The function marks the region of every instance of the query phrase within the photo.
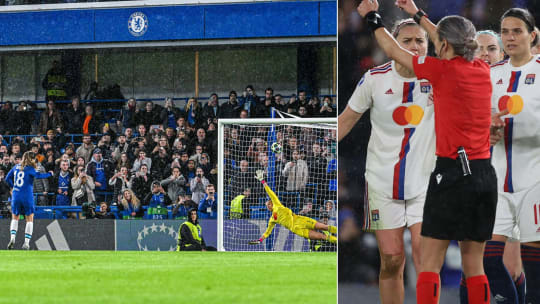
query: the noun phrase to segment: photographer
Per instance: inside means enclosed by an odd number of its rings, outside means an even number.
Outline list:
[[[244,91],[242,96],[239,99],[239,104],[241,107],[241,109],[246,110],[248,114],[251,118],[252,112],[254,112],[255,108],[259,101],[259,98],[256,94],[252,85],[247,85]]]
[[[186,219],[190,210],[193,209],[197,209],[198,205],[198,204],[191,200],[191,199],[190,195],[179,195],[176,202],[173,207],[172,214],[173,218],[178,219]]]
[[[137,197],[144,197],[151,185],[152,181],[148,172],[148,168],[146,164],[142,164],[140,167],[139,171],[137,171],[131,180],[131,186],[133,191]]]
[[[292,153],[292,161],[286,163],[285,167],[282,172],[283,176],[287,178],[286,191],[299,191],[304,190],[308,180],[308,167],[306,162],[302,159],[300,159],[300,154],[298,150],[294,150]]]
[[[200,202],[200,200],[204,197],[205,193],[205,188],[210,184],[208,180],[204,175],[204,171],[199,167],[197,167],[195,176],[190,182],[190,189],[192,193],[192,199],[196,202]]]
[[[161,186],[167,186],[167,193],[170,199],[173,200],[181,196],[185,195],[185,190],[184,188],[186,184],[186,180],[183,175],[181,175],[179,167],[173,167],[171,170],[171,174],[168,178],[161,181]]]
[[[336,117],[336,113],[332,105],[333,105],[333,102],[331,97],[327,96],[323,98],[323,105],[320,109],[319,114],[319,116],[324,117]]]
[[[145,164],[149,172],[151,169],[152,163],[152,159],[147,157],[146,156],[146,151],[143,149],[142,149],[138,151],[138,158],[134,161],[133,166],[131,171],[134,172],[140,171],[139,170],[142,164]],[[139,143],[143,141],[138,141]]]
[[[200,200],[198,210],[202,218],[217,219],[217,194],[215,193],[215,189],[213,184],[208,184],[206,187],[206,195]]]
[[[126,166],[122,166],[118,172],[117,172],[109,179],[108,184],[113,187],[113,199],[112,203],[118,203],[118,196],[123,193],[124,189],[129,189],[131,188],[131,184],[129,180],[128,168]]]
[[[308,115],[311,117],[319,116],[318,115],[321,109],[321,104],[319,98],[316,96],[312,96],[309,101],[307,108]]]
[[[161,185],[159,181],[153,181],[151,185],[151,193],[148,193],[144,199],[143,198],[143,203],[151,208],[155,207],[160,206],[164,208],[167,206],[172,204],[172,200],[169,197],[165,192],[164,188]]]
[[[117,143],[112,153],[112,157],[115,162],[118,162],[120,159],[122,154],[124,153],[128,153],[129,145],[126,140],[126,135],[124,134],[120,134],[117,139]]]
[[[153,156],[152,159],[152,168],[151,172],[154,179],[158,179],[160,180],[164,177],[164,173],[168,164],[170,163],[169,157],[165,148],[161,147],[160,146],[158,154]]]
[[[71,206],[81,206],[84,204],[93,205],[95,201],[95,197],[94,193],[95,185],[92,177],[86,174],[83,166],[77,166],[74,171],[74,176],[71,180],[71,184],[73,191],[72,201]]]
[[[88,209],[88,214],[87,219],[115,219],[114,215],[110,210],[106,202],[101,202],[100,205],[100,210],[96,213],[95,208],[91,207],[87,207]]]
[[[160,117],[160,121],[162,122],[163,128],[164,129],[171,128],[175,129],[177,126],[176,122],[178,118],[182,115],[181,111],[176,107],[175,107],[173,99],[171,97],[167,97],[165,100],[165,107],[161,110]]]
[[[11,124],[11,129],[14,130],[14,134],[30,134],[32,129],[32,123],[35,119],[34,112],[33,108],[25,101],[21,101],[12,116],[7,118],[4,122]]]

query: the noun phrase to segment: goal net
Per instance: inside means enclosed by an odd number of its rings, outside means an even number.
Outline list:
[[[249,241],[259,239],[266,230],[271,213],[265,206],[268,197],[262,185],[255,177],[256,170],[263,170],[267,184],[276,194],[283,205],[291,209],[295,214],[310,217],[316,220],[336,225],[337,181],[337,126],[335,118],[278,118],[274,119],[220,119],[218,123],[219,136],[218,141],[218,194],[219,198],[218,227],[218,249],[228,251],[310,251],[310,242],[279,225],[275,226],[271,235],[259,245],[248,245]]]

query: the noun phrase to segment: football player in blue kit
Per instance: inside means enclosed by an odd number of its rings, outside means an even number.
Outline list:
[[[34,204],[33,189],[34,178],[42,179],[52,176],[51,172],[47,173],[40,173],[36,171],[36,165],[35,154],[30,151],[23,153],[23,158],[21,163],[13,167],[6,176],[6,180],[12,189],[11,201],[12,213],[12,218],[10,228],[11,237],[7,248],[8,250],[13,249],[17,232],[19,215],[23,214],[26,220],[25,239],[22,249],[26,250],[30,250],[30,242],[33,230],[33,217],[35,208]]]

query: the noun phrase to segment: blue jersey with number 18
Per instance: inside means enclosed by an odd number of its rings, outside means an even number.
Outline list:
[[[33,188],[34,178],[47,178],[51,176],[51,173],[40,173],[36,171],[34,167],[28,166],[24,167],[24,169],[21,169],[20,165],[16,165],[11,169],[6,177],[6,180],[13,189],[12,194],[12,202],[33,202]]]

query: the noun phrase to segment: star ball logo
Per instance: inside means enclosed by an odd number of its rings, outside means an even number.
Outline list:
[[[421,121],[423,117],[424,113],[423,109],[421,106],[413,104],[409,106],[400,106],[396,108],[393,112],[392,117],[395,122],[400,126],[411,125],[418,125]]]
[[[523,99],[522,97],[516,94],[517,95],[508,96],[510,95],[505,95],[500,98],[498,102],[499,111],[508,110],[510,114],[515,115],[521,112],[523,108],[524,104]]]
[[[160,226],[153,223],[149,226],[144,225],[142,229],[137,232],[137,243],[139,250],[144,251],[152,250],[163,251],[176,251],[176,242],[178,238],[178,234],[172,225],[168,226],[163,223],[162,222]],[[170,244],[164,248],[160,248],[158,244],[165,244],[163,243]]]
[[[132,35],[137,37],[141,36],[145,34],[148,28],[148,19],[146,15],[144,13],[140,12],[136,12],[132,14],[131,14],[128,20],[128,27],[129,31]]]

